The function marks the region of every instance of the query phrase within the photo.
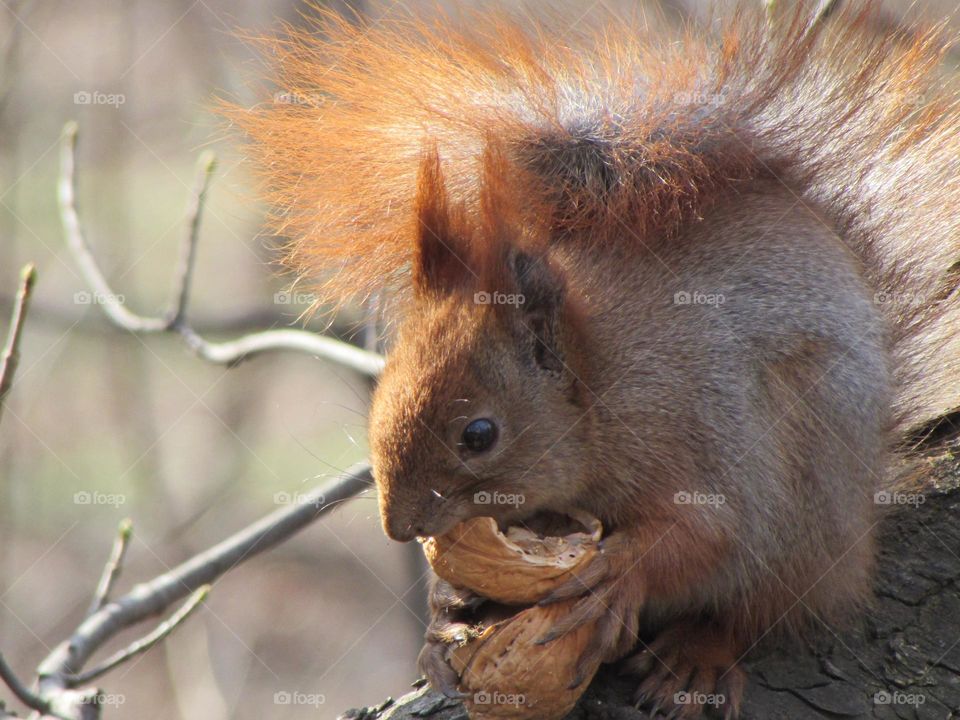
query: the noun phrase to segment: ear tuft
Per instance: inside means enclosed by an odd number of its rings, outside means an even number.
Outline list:
[[[419,296],[446,294],[463,285],[472,274],[461,251],[465,241],[462,211],[451,208],[444,182],[439,154],[434,145],[429,151],[425,152],[420,164],[415,205],[415,223],[414,235],[416,239],[412,271],[414,292]]]

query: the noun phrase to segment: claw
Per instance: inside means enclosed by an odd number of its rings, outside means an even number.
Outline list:
[[[418,664],[421,671],[427,679],[432,688],[440,692],[447,697],[453,699],[462,699],[468,696],[458,690],[459,677],[446,660],[446,647],[440,644],[428,642],[422,649],[418,658]]]
[[[536,641],[535,645],[544,645],[566,635],[588,623],[600,618],[609,609],[604,601],[608,592],[599,592],[587,596],[577,601],[572,607],[568,615],[560,621],[548,632]]]
[[[630,675],[642,678],[646,677],[653,668],[655,660],[654,655],[648,650],[645,651],[623,661],[620,666],[619,673],[622,676]]]
[[[634,707],[639,709],[646,705],[649,699],[649,696],[647,692],[638,690],[635,694],[634,699]]]
[[[601,652],[603,641],[602,632],[598,631],[593,636],[587,646],[578,659],[573,680],[567,687],[571,690],[578,687],[584,682],[588,675],[595,671],[599,665]]]
[[[589,592],[605,579],[608,573],[607,561],[598,556],[582,571],[560,585],[539,601],[538,605],[542,606],[547,605],[581,596]]]

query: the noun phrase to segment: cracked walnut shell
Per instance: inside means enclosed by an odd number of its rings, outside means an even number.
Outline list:
[[[428,560],[438,576],[456,586],[466,588],[484,597],[507,604],[529,604],[537,602],[559,585],[573,576],[576,569],[586,566],[596,553],[602,530],[598,520],[588,516],[580,516],[575,519],[585,528],[586,532],[575,532],[559,537],[542,537],[527,529],[510,527],[506,534],[500,531],[495,520],[488,517],[476,517],[459,524],[443,536],[423,540],[423,547]]]
[[[536,641],[567,614],[575,603],[576,599],[545,606],[533,606],[508,619],[490,625],[476,637],[459,646],[451,646],[447,659],[460,676],[460,688],[466,695],[464,703],[472,720],[559,720],[567,715],[573,708],[599,667],[600,660],[597,656],[588,667],[584,667],[582,681],[575,687],[570,687],[576,675],[578,661],[594,632],[596,623],[588,623],[545,645],[537,645]]]
[[[546,644],[538,646],[537,641],[566,616],[579,597],[541,607],[535,604],[594,558],[602,530],[598,519],[583,516],[575,518],[585,530],[560,536],[542,536],[525,529],[511,528],[504,534],[492,518],[474,518],[459,525],[443,536],[424,540],[424,550],[437,575],[454,585],[466,588],[495,602],[480,606],[474,633],[447,648],[447,660],[460,677],[460,688],[465,694],[464,702],[472,720],[560,720],[572,709],[601,664],[598,657],[583,669],[582,683],[571,689],[578,670],[577,664],[595,630],[595,622],[586,624]],[[514,613],[504,618],[505,611]]]

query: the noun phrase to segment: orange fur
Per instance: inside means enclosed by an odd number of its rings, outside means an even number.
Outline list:
[[[803,10],[769,25],[759,11],[738,12],[715,33],[689,31],[679,43],[648,36],[642,28],[613,24],[597,32],[525,25],[501,13],[472,14],[465,30],[440,20],[398,19],[352,23],[331,13],[319,13],[311,26],[260,42],[277,62],[276,83],[287,95],[249,109],[225,105],[224,112],[250,139],[249,149],[261,173],[274,233],[289,239],[283,259],[301,277],[318,280],[321,302],[339,302],[386,288],[405,295],[414,258],[420,160],[427,148],[436,148],[450,203],[463,208],[464,219],[482,227],[491,216],[480,209],[480,189],[492,139],[521,183],[511,199],[528,202],[556,240],[588,227],[590,243],[628,243],[642,253],[658,230],[666,236],[736,182],[772,172],[807,187],[829,212],[867,268],[875,287],[898,298],[886,308],[894,320],[899,386],[896,425],[902,434],[960,405],[957,388],[949,386],[960,356],[957,300],[948,271],[960,255],[960,188],[955,181],[960,122],[955,95],[939,89],[936,70],[945,44],[939,31],[918,32],[907,42],[892,33],[878,37],[868,33],[871,9],[846,10],[823,31],[807,33]],[[498,254],[471,251],[461,234],[456,250],[472,265]],[[475,243],[492,234],[466,233]]]

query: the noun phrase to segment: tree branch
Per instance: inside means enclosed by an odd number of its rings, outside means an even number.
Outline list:
[[[249,357],[268,351],[290,350],[321,357],[335,362],[372,377],[378,376],[382,371],[384,362],[382,356],[326,336],[290,329],[266,331],[245,335],[235,340],[220,343],[207,341],[189,327],[181,325],[175,329],[184,339],[187,345],[201,358],[216,364],[232,366]]]
[[[34,693],[29,689],[23,685],[5,659],[0,653],[0,677],[4,682],[21,702],[28,707],[39,712],[44,713],[49,712],[50,703]]]
[[[122,570],[122,565],[132,533],[132,524],[129,519],[125,519],[120,524],[117,535],[109,558],[106,564],[87,615],[92,615],[102,608],[107,602],[112,589]]]
[[[73,121],[64,127],[61,148],[61,169],[58,184],[59,209],[66,241],[84,277],[109,320],[120,328],[139,334],[170,332],[178,333],[193,352],[203,359],[218,364],[233,365],[255,355],[269,351],[294,350],[337,362],[369,376],[378,376],[383,368],[383,358],[379,354],[306,331],[289,329],[265,331],[244,336],[229,342],[208,342],[185,322],[201,218],[209,182],[215,166],[212,154],[203,154],[198,164],[197,178],[188,203],[187,218],[188,231],[182,245],[169,308],[164,317],[149,317],[130,312],[111,287],[99,267],[81,230],[76,197],[75,163],[78,126]]]
[[[201,605],[208,595],[211,589],[211,585],[203,585],[189,597],[187,601],[167,620],[158,625],[156,629],[147,635],[131,644],[92,669],[68,677],[69,684],[74,687],[91,682],[132,658],[147,651],[165,638],[179,625],[184,621]]]
[[[205,152],[199,157],[195,184],[190,196],[186,215],[188,229],[181,247],[178,269],[174,276],[174,289],[171,296],[171,306],[167,313],[167,318],[171,328],[185,321],[184,320],[188,303],[202,214],[210,181],[216,166],[216,159],[212,152]]]
[[[22,335],[22,331],[36,277],[35,265],[29,264],[21,272],[21,284],[16,299],[7,340],[0,361],[0,415],[2,415],[3,404],[12,385],[19,359],[19,346]]]
[[[300,497],[300,502],[277,510],[206,551],[195,556],[170,571],[136,587],[124,596],[107,604],[85,619],[69,640],[62,642],[43,660],[38,669],[40,697],[51,702],[88,678],[82,672],[83,666],[100,647],[122,630],[162,612],[171,604],[188,596],[248,559],[284,541],[341,502],[358,494],[373,483],[369,465],[360,463],[326,486],[317,488]],[[104,672],[115,666],[110,660],[106,662]]]

